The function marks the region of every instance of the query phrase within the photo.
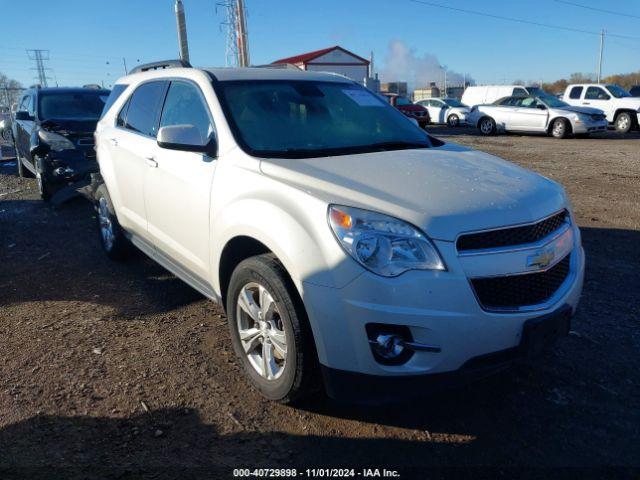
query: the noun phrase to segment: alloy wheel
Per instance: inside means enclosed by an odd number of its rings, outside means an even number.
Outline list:
[[[628,129],[629,125],[629,118],[625,115],[620,115],[617,121],[616,128],[619,130],[624,130]]]
[[[280,377],[284,371],[287,359],[287,339],[280,313],[271,293],[262,284],[251,282],[242,287],[237,299],[236,312],[237,329],[243,350],[251,365],[260,376],[268,380],[274,380]]]
[[[491,133],[493,129],[493,125],[491,121],[492,120],[486,119],[481,122],[480,126],[481,132],[485,134],[489,134]]]

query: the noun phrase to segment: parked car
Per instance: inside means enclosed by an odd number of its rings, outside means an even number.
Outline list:
[[[12,140],[11,115],[8,111],[0,112],[0,138],[6,143],[10,143]]]
[[[564,97],[564,101],[572,105],[581,106],[588,106],[600,109],[604,112],[609,123],[614,125],[616,130],[622,133],[626,133],[633,129],[638,128],[640,116],[640,98],[633,97],[625,90],[617,85],[611,84],[572,84],[567,86]]]
[[[549,134],[556,138],[564,138],[571,135],[587,136],[592,133],[606,131],[607,127],[606,117],[602,111],[594,108],[572,106],[550,95],[540,97],[530,96],[524,97],[516,96],[508,97],[499,100],[493,104],[473,107],[468,117],[469,123],[475,126],[485,135],[492,135],[499,131],[504,132],[513,131]]]
[[[535,353],[567,330],[583,286],[584,258],[579,232],[564,189],[553,181],[491,155],[437,140],[414,126],[378,96],[346,78],[314,72],[268,68],[198,69],[176,61],[141,66],[116,82],[124,91],[97,124],[96,141],[101,176],[96,191],[97,224],[103,249],[110,258],[123,259],[132,244],[225,309],[233,347],[250,383],[268,398],[286,403],[313,393],[322,381],[329,396],[363,402],[390,401],[418,395],[448,381],[456,382],[503,368],[516,358]]]
[[[470,86],[465,89],[460,102],[470,107],[483,104],[483,105],[490,104],[499,99],[512,96],[518,96],[543,95],[546,93],[539,87],[531,86],[527,87],[519,85],[485,85],[481,86]]]
[[[431,123],[446,124],[453,127],[466,123],[466,117],[470,108],[463,104],[459,100],[452,98],[433,98],[418,101],[417,104],[426,108],[429,114]]]
[[[629,92],[632,97],[640,97],[640,85],[635,85],[634,87],[633,85],[629,91]]]
[[[399,110],[408,117],[416,120],[419,126],[424,129],[430,122],[429,112],[427,110],[424,106],[415,104],[405,97],[390,93],[381,93],[381,96],[387,100],[390,104]]]
[[[19,176],[32,175],[36,177],[41,198],[47,200],[62,187],[85,178],[92,172],[98,172],[96,160],[93,135],[95,127],[109,95],[109,90],[102,90],[78,88],[33,88],[25,91],[20,99],[13,124],[13,133]]]

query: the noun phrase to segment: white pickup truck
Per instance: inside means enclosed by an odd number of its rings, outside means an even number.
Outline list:
[[[633,129],[637,129],[640,124],[640,98],[633,97],[625,90],[618,85],[610,84],[569,84],[566,89],[562,100],[571,105],[578,106],[587,106],[597,108],[604,112],[609,123],[614,125],[617,131],[626,133]]]

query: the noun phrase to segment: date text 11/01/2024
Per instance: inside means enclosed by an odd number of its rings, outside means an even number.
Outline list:
[[[280,469],[276,468],[270,468],[246,469],[241,468],[232,470],[234,478],[248,477],[261,478],[291,478],[296,477],[319,478],[354,478],[358,477],[365,478],[400,478],[401,474],[397,470],[373,468],[364,468],[360,469],[348,468],[344,469],[340,468],[312,468],[306,469],[284,468]]]

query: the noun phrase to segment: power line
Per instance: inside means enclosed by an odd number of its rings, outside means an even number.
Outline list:
[[[410,0],[411,2],[448,10],[454,11],[486,17],[525,24],[554,29],[599,36],[600,32],[544,23],[499,15],[473,10],[464,9],[427,1],[423,0]],[[636,37],[618,34],[607,33],[608,36],[627,39],[640,40],[640,37]]]
[[[639,15],[628,14],[609,10],[593,7],[572,2],[564,0],[555,0],[556,2],[577,7],[594,11],[599,12],[626,17],[636,18],[640,19]]]

